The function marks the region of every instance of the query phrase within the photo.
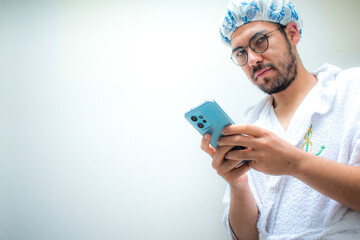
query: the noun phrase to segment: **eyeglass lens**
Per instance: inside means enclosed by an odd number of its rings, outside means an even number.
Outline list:
[[[258,53],[262,53],[266,51],[268,47],[268,40],[266,35],[258,33],[251,38],[249,42],[249,45],[253,51]],[[247,60],[247,52],[245,51],[246,50],[242,48],[233,52],[231,57],[235,64],[240,65],[240,66],[246,64]]]

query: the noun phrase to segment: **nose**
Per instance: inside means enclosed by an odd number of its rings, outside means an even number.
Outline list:
[[[263,57],[262,57],[261,53],[254,52],[251,48],[249,48],[247,53],[248,55],[248,63],[250,67],[256,66],[257,65],[261,62],[263,61]]]

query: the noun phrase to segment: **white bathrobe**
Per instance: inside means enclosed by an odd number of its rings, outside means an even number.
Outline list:
[[[293,117],[286,132],[284,131],[275,114],[272,105],[272,96],[268,96],[246,112],[246,122],[263,127],[273,132],[293,145],[303,150],[337,162],[354,166],[360,166],[360,68],[354,68],[343,71],[337,67],[326,64],[313,73],[317,76],[318,83],[308,94],[298,108]],[[251,169],[248,173],[249,177],[249,185],[254,196],[260,213],[257,225],[260,239],[324,239],[335,240],[360,239],[360,212],[356,212],[325,196],[293,177],[289,176],[272,176]],[[229,189],[227,189],[224,197],[225,211],[223,220],[228,229],[230,236],[235,239],[228,222],[228,216],[230,196]]]

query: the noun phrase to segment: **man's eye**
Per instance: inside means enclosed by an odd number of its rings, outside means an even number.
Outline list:
[[[262,37],[257,38],[255,42],[255,43],[257,46],[260,45],[266,41],[266,37],[264,36],[260,36]]]
[[[243,50],[239,50],[241,51],[237,51],[235,54],[236,57],[241,57],[245,55],[245,51]]]

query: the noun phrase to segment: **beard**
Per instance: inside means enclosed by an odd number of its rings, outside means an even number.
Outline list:
[[[288,47],[287,51],[284,56],[279,62],[278,67],[271,63],[267,64],[263,64],[261,63],[256,66],[252,69],[251,77],[253,80],[262,91],[270,95],[280,92],[288,88],[295,79],[297,75],[297,59],[295,54],[293,51],[290,41],[286,38]],[[277,72],[276,76],[274,76],[272,80],[266,77],[264,79],[264,84],[257,84],[257,79],[254,78],[255,72],[262,69],[267,68],[268,66]],[[270,86],[267,85],[271,82]]]

